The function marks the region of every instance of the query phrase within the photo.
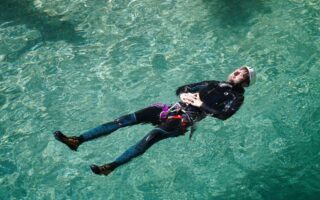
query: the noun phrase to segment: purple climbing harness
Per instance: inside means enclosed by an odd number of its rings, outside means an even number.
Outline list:
[[[162,109],[162,110],[159,117],[160,117],[160,120],[164,122],[168,120],[169,119],[179,119],[181,120],[181,124],[184,129],[191,125],[191,131],[189,137],[190,140],[195,130],[194,122],[193,121],[188,114],[184,110],[180,103],[170,104],[159,103],[155,103],[151,105],[154,106]]]
[[[151,105],[157,107],[158,107],[162,109],[161,113],[160,114],[160,120],[164,121],[166,120],[168,115],[169,109],[171,105],[169,105],[162,103],[155,103]]]
[[[190,120],[189,116],[185,113],[180,104],[181,103],[170,104],[170,105],[162,103],[156,103],[152,105],[161,108],[162,108],[162,110],[159,117],[161,121],[165,121],[170,118],[181,119],[184,123],[189,122],[190,122]]]

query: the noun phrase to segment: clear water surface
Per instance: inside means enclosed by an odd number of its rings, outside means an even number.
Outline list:
[[[319,133],[320,111],[320,88],[318,83],[320,70],[320,0],[314,0],[144,0],[1,0],[0,7],[0,199],[153,199],[320,199],[320,138]],[[152,147],[145,155],[122,167],[106,178],[93,175],[88,166],[93,163],[102,164],[109,162],[145,135],[152,127],[148,125],[122,129],[107,137],[82,145],[78,152],[72,152],[52,138],[52,132],[59,129],[70,135],[74,135],[119,116],[139,109],[156,102],[177,102],[174,92],[179,85],[210,79],[223,80],[235,68],[244,64],[254,66],[258,72],[257,84],[247,90],[244,105],[236,115],[224,122],[209,118],[201,122],[192,140],[182,137],[163,141]]]

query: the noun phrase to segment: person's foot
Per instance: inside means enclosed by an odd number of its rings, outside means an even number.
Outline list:
[[[90,166],[91,169],[93,173],[100,175],[104,175],[106,176],[112,172],[115,168],[116,167],[111,164],[106,164],[101,166],[95,165],[94,164]]]
[[[55,139],[56,139],[61,142],[65,144],[72,150],[77,151],[77,149],[81,143],[78,137],[72,136],[74,137],[68,137],[65,135],[60,131],[56,131],[55,133],[54,131],[54,135]]]

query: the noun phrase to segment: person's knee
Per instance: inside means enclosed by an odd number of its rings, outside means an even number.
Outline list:
[[[147,142],[158,139],[159,138],[160,138],[163,133],[158,130],[153,130],[145,137],[145,141]]]
[[[148,148],[149,147],[155,143],[167,137],[165,131],[160,129],[155,129],[153,130],[146,136],[145,137],[141,142],[141,145],[140,146]]]
[[[136,117],[134,113],[132,114],[125,115],[115,120],[115,124],[116,122],[118,126],[121,127],[122,127],[135,124],[137,123]]]

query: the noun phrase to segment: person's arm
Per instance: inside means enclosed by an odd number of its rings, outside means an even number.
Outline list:
[[[222,120],[225,120],[232,116],[241,106],[244,100],[244,96],[241,94],[233,93],[231,97],[227,98],[221,103],[218,105],[211,105],[204,102],[200,99],[200,94],[198,93],[183,93],[179,96],[184,103],[192,105],[196,107],[198,107],[207,114]]]
[[[230,117],[235,113],[238,111],[242,104],[244,100],[244,98],[241,94],[241,96],[235,97],[233,99],[227,100],[224,104],[224,108],[220,111],[219,111],[212,109],[204,107],[205,112],[209,111],[210,115],[219,119],[224,120],[228,119]]]
[[[206,114],[211,115],[215,115],[219,114],[219,111],[215,109],[212,108],[204,103],[203,102],[199,108],[205,112]]]
[[[200,98],[199,93],[181,93],[180,97],[181,101],[188,105],[191,105],[197,107],[201,107],[203,104],[202,100]]]
[[[205,88],[209,85],[213,83],[217,83],[219,81],[203,81],[201,82],[196,83],[180,86],[182,87],[177,88],[176,93],[177,97],[178,96],[182,93],[196,93]]]
[[[189,104],[193,106],[197,107],[204,111],[205,113],[210,115],[219,114],[219,111],[210,107],[203,102],[200,98],[200,97],[199,93],[192,94],[192,93],[184,93],[180,95],[185,98],[180,99],[184,102],[184,103]]]
[[[223,102],[221,106],[224,106],[220,109],[218,108],[216,109],[209,105],[203,102],[200,98],[199,93],[194,94],[188,93],[188,95],[184,100],[183,102],[200,108],[202,110],[207,114],[222,120],[225,120],[232,116],[241,106],[244,100],[244,96],[242,95],[234,95],[233,98],[227,99]],[[218,107],[220,107],[219,104]]]

